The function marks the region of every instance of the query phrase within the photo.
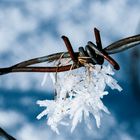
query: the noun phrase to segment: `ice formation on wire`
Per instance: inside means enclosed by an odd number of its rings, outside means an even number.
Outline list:
[[[105,89],[106,85],[110,87],[112,89],[116,89],[120,91],[123,89],[118,85],[116,80],[111,77],[115,74],[110,66],[111,65],[105,66],[96,65],[92,67],[90,67],[86,66],[82,68],[62,73],[57,73],[57,79],[55,79],[55,74],[50,74],[52,80],[55,87],[55,88],[57,95],[54,100],[49,100],[37,101],[37,102],[41,107],[45,107],[45,110],[37,116],[37,120],[46,115],[47,115],[47,123],[51,128],[53,130],[58,134],[59,134],[59,132],[58,128],[59,124],[64,125],[71,125],[71,132],[74,130],[78,123],[82,121],[83,117],[86,122],[88,127],[90,127],[89,123],[88,125],[89,114],[93,115],[96,121],[97,127],[100,127],[100,120],[102,111],[109,113],[108,109],[105,107],[101,99],[103,96],[108,94],[108,93]]]

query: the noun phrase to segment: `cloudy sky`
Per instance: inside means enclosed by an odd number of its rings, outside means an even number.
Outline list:
[[[9,66],[18,62],[40,56],[42,56],[57,52],[66,51],[66,49],[61,39],[62,34],[68,36],[72,43],[76,52],[79,46],[85,46],[88,40],[95,41],[93,34],[93,28],[96,27],[100,30],[102,38],[103,46],[105,47],[111,43],[122,38],[134,35],[140,32],[140,0],[90,0],[86,1],[82,0],[73,0],[69,1],[59,0],[60,1],[54,0],[51,1],[47,0],[0,0],[0,67],[4,67]],[[132,74],[132,69],[136,64],[138,69],[140,68],[140,64],[137,59],[133,64],[132,54],[132,50],[112,56],[119,62],[121,69],[115,76],[124,89],[122,93],[112,92],[110,96],[106,98],[104,102],[112,113],[110,116],[104,115],[101,122],[102,124],[100,129],[95,128],[95,123],[93,118],[93,131],[89,130],[85,127],[84,122],[79,125],[72,135],[69,130],[62,127],[62,132],[59,136],[50,130],[45,123],[46,119],[40,121],[36,120],[36,116],[42,110],[36,105],[36,101],[39,99],[51,98],[53,91],[52,84],[48,81],[43,87],[41,84],[44,74],[42,73],[26,73],[5,75],[0,77],[0,126],[4,128],[19,140],[27,140],[56,139],[56,140],[71,139],[78,140],[88,138],[86,139],[113,140],[119,139],[122,140],[136,140],[140,135],[139,131],[140,125],[140,119],[139,121],[140,112],[133,108],[140,106],[139,101],[132,95],[139,92],[139,83],[140,75],[136,76],[138,80],[133,81]],[[132,109],[128,109],[128,104],[132,103]],[[138,74],[139,69],[133,73]],[[140,51],[137,46],[135,50]],[[136,87],[134,91],[134,82]]]

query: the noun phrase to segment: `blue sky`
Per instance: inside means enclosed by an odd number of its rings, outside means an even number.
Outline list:
[[[96,27],[100,30],[102,38],[103,46],[105,47],[111,43],[122,38],[134,35],[140,33],[140,2],[137,0],[132,1],[130,0],[91,0],[87,1],[81,0],[74,1],[74,0],[69,1],[59,0],[61,1],[53,0],[52,1],[46,0],[24,0],[20,1],[16,0],[0,0],[0,67],[8,66],[24,60],[57,52],[66,51],[66,49],[61,39],[62,34],[68,36],[72,43],[76,52],[79,46],[85,46],[88,40],[95,41],[93,34],[93,28]],[[134,108],[139,108],[140,105],[133,95],[134,93],[139,92],[139,80],[134,82],[132,76],[132,67],[137,65],[137,70],[133,72],[137,74],[137,79],[140,79],[140,74],[138,74],[140,66],[139,61],[132,62],[132,50],[112,56],[119,62],[121,69],[115,76],[123,88],[122,94],[113,91],[109,97],[105,97],[104,102],[109,108],[111,115],[104,115],[101,122],[101,128],[98,129],[93,125],[93,131],[89,130],[85,127],[84,122],[79,125],[73,134],[69,133],[69,129],[61,128],[63,133],[59,136],[50,130],[45,123],[46,119],[40,121],[36,120],[36,116],[42,110],[36,105],[36,101],[39,99],[51,98],[53,94],[53,89],[52,84],[48,81],[43,87],[41,84],[44,74],[36,73],[11,74],[0,77],[0,126],[8,130],[18,139],[23,140],[29,140],[33,139],[36,140],[45,139],[72,139],[76,140],[83,139],[97,139],[102,140],[106,139],[110,140],[114,140],[118,139],[123,140],[136,140],[140,135],[139,131],[140,125],[139,115],[140,111]],[[133,90],[135,82],[135,88],[138,90]],[[137,46],[137,51],[140,51]],[[95,123],[93,118],[93,124]]]

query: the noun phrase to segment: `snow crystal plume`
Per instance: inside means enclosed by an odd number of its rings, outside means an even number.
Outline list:
[[[88,122],[89,114],[91,114],[94,116],[98,129],[100,126],[100,120],[102,112],[108,113],[109,114],[110,113],[106,107],[104,105],[101,99],[103,96],[109,94],[107,93],[109,92],[105,91],[106,86],[108,86],[112,89],[116,89],[121,92],[122,88],[118,85],[116,80],[112,78],[112,75],[114,75],[114,73],[109,65],[105,66],[95,65],[94,67],[90,67],[86,66],[83,68],[78,69],[62,73],[57,73],[57,80],[52,72],[50,78],[51,76],[57,95],[55,99],[56,100],[49,100],[37,101],[37,104],[46,108],[43,112],[38,115],[37,118],[40,119],[44,116],[47,115],[47,123],[51,128],[54,131],[58,134],[59,134],[58,126],[61,124],[62,125],[71,125],[71,131],[72,133],[78,123],[82,121],[82,117],[87,123],[87,125],[90,129],[90,126]],[[65,122],[64,120],[69,118],[69,121]]]

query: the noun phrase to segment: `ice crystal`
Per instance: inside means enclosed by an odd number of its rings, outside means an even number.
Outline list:
[[[105,91],[106,85],[110,87],[112,89],[116,89],[120,91],[123,89],[118,85],[116,80],[112,78],[112,75],[114,75],[114,73],[109,65],[105,66],[96,65],[92,67],[84,66],[86,67],[82,68],[58,74],[57,72],[57,77],[56,79],[54,74],[50,74],[57,94],[55,98],[55,100],[49,100],[37,101],[37,104],[46,108],[43,112],[38,115],[37,118],[39,119],[44,116],[47,115],[47,123],[51,128],[53,130],[58,134],[59,134],[59,132],[58,128],[59,124],[66,125],[71,125],[71,132],[74,130],[78,123],[82,121],[82,118],[84,118],[86,122],[88,122],[89,114],[91,114],[94,116],[98,129],[100,126],[100,120],[102,112],[102,111],[109,114],[108,110],[104,105],[101,99],[103,96],[109,94],[107,93],[109,92]],[[65,122],[65,119],[69,119],[70,120]],[[87,126],[89,127],[91,126],[87,123]]]

